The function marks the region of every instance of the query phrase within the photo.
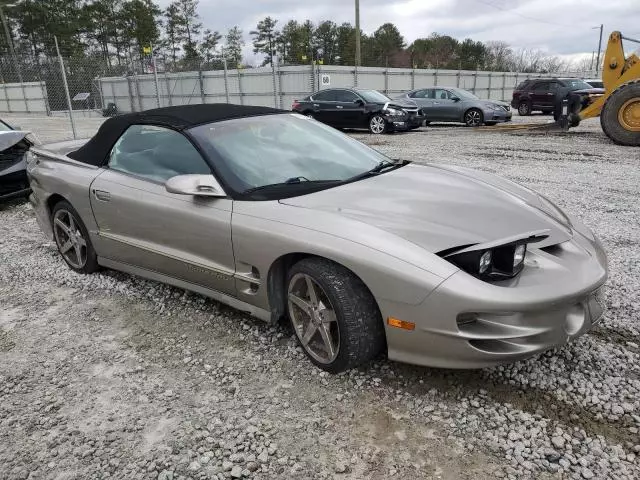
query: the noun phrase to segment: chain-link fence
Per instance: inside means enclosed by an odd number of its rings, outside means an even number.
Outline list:
[[[546,75],[531,73],[373,67],[360,67],[322,64],[318,61],[300,65],[271,65],[255,68],[238,68],[222,56],[192,62],[151,55],[127,61],[121,59],[116,63],[99,55],[74,57],[0,57],[0,112],[68,116],[70,120],[69,125],[76,137],[75,123],[81,122],[82,117],[103,117],[167,106],[204,103],[232,103],[246,105],[259,105],[288,109],[294,101],[322,88],[355,86],[378,90],[392,97],[411,89],[434,86],[447,86],[467,89],[481,98],[509,101],[516,85],[525,79]],[[595,72],[574,72],[562,74],[568,76],[594,76]]]

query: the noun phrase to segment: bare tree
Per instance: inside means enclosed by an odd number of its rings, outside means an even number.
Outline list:
[[[512,67],[513,61],[513,51],[507,43],[503,41],[490,41],[485,44],[488,51],[486,68],[495,71],[507,71]]]

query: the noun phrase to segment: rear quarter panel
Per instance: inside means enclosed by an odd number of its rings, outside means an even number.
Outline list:
[[[91,182],[102,172],[101,168],[78,162],[67,157],[40,149],[32,149],[27,167],[27,171],[34,197],[33,202],[39,221],[47,236],[52,237],[50,222],[50,214],[49,201],[54,195],[62,197],[71,204],[78,213],[90,234],[93,238],[97,228],[91,208],[89,195]]]

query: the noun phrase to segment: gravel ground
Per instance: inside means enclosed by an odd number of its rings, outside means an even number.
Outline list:
[[[536,189],[579,217],[599,234],[609,254],[611,272],[605,319],[588,335],[567,346],[509,366],[473,371],[448,371],[407,366],[382,359],[366,368],[331,377],[312,367],[298,348],[288,326],[269,326],[201,296],[115,272],[80,277],[67,268],[52,245],[40,234],[30,206],[18,202],[0,207],[0,473],[2,479],[53,478],[199,479],[210,478],[301,479],[615,478],[640,478],[640,205],[640,150],[613,146],[602,133],[596,119],[566,134],[486,133],[449,125],[434,125],[413,133],[384,136],[353,135],[395,158],[465,165],[497,173]],[[45,142],[69,137],[67,120],[59,118],[16,117],[7,119],[34,130]],[[101,119],[87,119],[79,128],[90,135]]]

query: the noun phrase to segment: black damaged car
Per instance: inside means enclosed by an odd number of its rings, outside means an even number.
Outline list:
[[[27,197],[31,190],[30,189],[26,171],[26,155],[30,147],[33,145],[34,141],[27,138],[29,132],[14,130],[11,126],[0,120],[0,201],[4,201],[16,197]]]
[[[321,122],[337,128],[367,129],[374,134],[381,134],[387,132],[412,130],[421,126],[425,119],[422,112],[414,102],[389,98],[385,95],[375,90],[354,88],[330,88],[321,90],[301,100],[295,100],[292,106],[293,111],[312,117]]]

